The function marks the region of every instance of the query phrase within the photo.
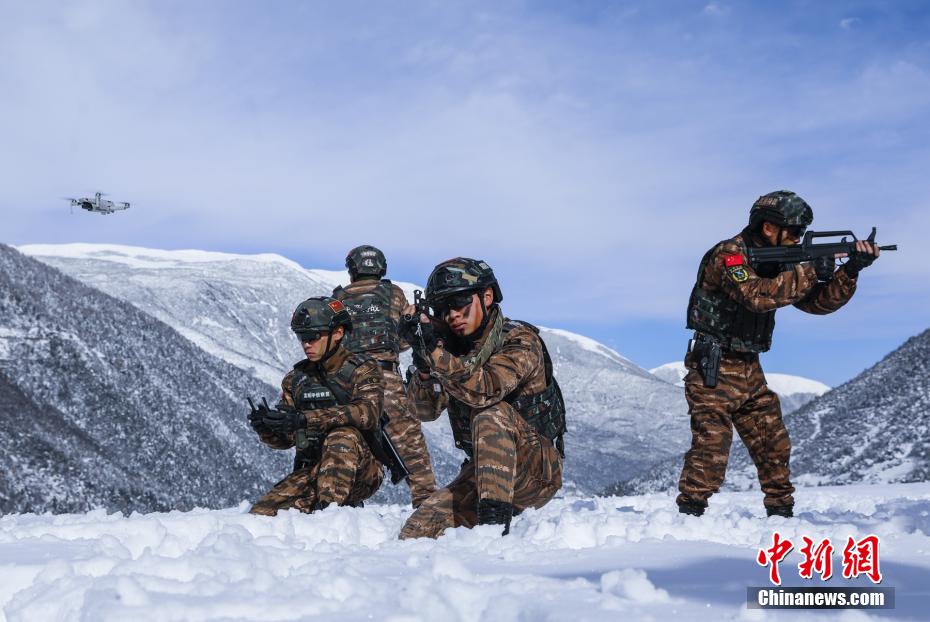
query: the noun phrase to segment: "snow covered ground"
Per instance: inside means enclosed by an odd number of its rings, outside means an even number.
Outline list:
[[[410,510],[397,506],[370,506],[363,509],[331,508],[314,516],[288,512],[274,518],[247,516],[246,505],[226,510],[128,516],[97,511],[82,515],[11,515],[0,518],[0,607],[8,621],[281,620],[720,620],[868,619],[872,616],[927,620],[930,603],[930,483],[799,489],[797,519],[764,518],[760,493],[723,493],[714,497],[703,519],[677,514],[670,495],[561,499],[516,518],[511,535],[502,539],[493,527],[452,530],[439,540],[399,541],[395,537]],[[767,611],[746,609],[746,586],[767,586],[767,571],[754,561],[758,548],[769,547],[775,529],[789,539],[832,537],[834,543],[875,533],[881,537],[882,586],[896,588],[896,609],[879,611]],[[792,552],[781,567],[784,585],[803,585],[796,568],[799,557]],[[837,570],[828,587],[870,586],[869,580],[844,581]],[[833,562],[840,568],[841,552]]]

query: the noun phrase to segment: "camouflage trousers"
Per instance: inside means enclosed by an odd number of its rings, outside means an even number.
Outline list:
[[[417,507],[436,490],[437,486],[426,441],[423,434],[420,420],[408,408],[408,402],[403,383],[396,372],[384,370],[383,375],[384,401],[383,409],[389,419],[386,430],[409,471],[408,481],[410,488],[413,507]]]
[[[794,488],[790,482],[789,462],[791,446],[787,430],[783,422],[779,398],[768,387],[757,356],[724,356],[721,360],[717,386],[713,388],[704,387],[702,378],[688,357],[685,361],[690,370],[685,379],[685,391],[691,418],[692,445],[685,455],[684,465],[679,482],[680,494],[676,500],[680,504],[690,499],[704,506],[711,495],[718,491],[724,480],[732,438],[732,431],[735,427],[756,467],[766,507],[793,505]]]
[[[466,461],[457,477],[448,485],[436,491],[408,518],[399,535],[400,539],[423,537],[437,538],[446,528],[464,526],[470,528],[477,523],[477,505],[479,499],[491,499],[513,503],[515,512],[531,507],[543,507],[562,486],[562,458],[551,442],[537,433],[509,404],[503,402],[476,412],[471,421],[474,459]]]
[[[324,440],[320,462],[310,468],[297,469],[279,482],[253,505],[249,513],[273,516],[280,510],[292,508],[308,513],[319,507],[324,507],[330,504],[354,506],[373,495],[381,485],[383,477],[382,467],[372,454],[360,431],[352,427],[338,427],[329,432]]]

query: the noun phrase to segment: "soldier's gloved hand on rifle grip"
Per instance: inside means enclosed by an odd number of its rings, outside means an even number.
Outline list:
[[[295,411],[272,410],[268,409],[263,418],[263,423],[270,431],[281,434],[287,434],[295,432],[299,429],[306,427],[306,418],[302,413]]]
[[[416,332],[419,321],[415,314],[407,314],[402,317],[398,329],[399,336],[407,343],[411,345],[416,344],[418,339]]]
[[[857,251],[850,254],[848,261],[844,265],[844,269],[849,276],[854,277],[858,275],[861,270],[871,265],[877,257],[873,254]]]
[[[427,357],[429,355],[425,355],[419,351],[419,347],[412,350],[412,362],[418,371],[426,373],[430,371],[430,366]]]
[[[420,330],[425,348],[424,356],[428,356],[437,346],[440,339],[440,336],[431,322],[420,323]]]
[[[248,416],[249,424],[256,433],[261,434],[271,431],[264,425],[264,417],[268,410],[263,405],[259,405],[258,407],[251,410]]]
[[[269,410],[266,400],[263,398],[257,407],[250,397],[246,399],[250,407],[250,412],[248,416],[249,423],[255,432],[261,435],[271,433],[264,422],[264,418]]]
[[[832,280],[835,271],[836,261],[834,257],[830,256],[826,256],[815,259],[813,262],[815,272],[819,281],[826,282]]]

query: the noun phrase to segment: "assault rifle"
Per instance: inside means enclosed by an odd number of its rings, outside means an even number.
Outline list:
[[[754,268],[761,264],[773,263],[784,264],[792,264],[813,261],[824,258],[833,258],[838,254],[844,254],[849,256],[856,252],[856,246],[857,238],[851,230],[842,231],[806,232],[801,243],[793,246],[763,247],[752,247],[747,250],[749,262]],[[815,244],[813,239],[844,236],[839,242],[832,242]],[[897,251],[897,244],[877,247],[882,251]],[[875,244],[876,228],[872,227],[870,236],[865,241]],[[847,241],[847,236],[851,237],[851,241]]]
[[[410,344],[414,352],[414,363],[418,357],[425,359],[428,355],[429,351],[424,338],[424,330],[430,330],[439,335],[448,335],[448,327],[446,322],[432,313],[432,309],[428,301],[424,298],[422,290],[414,290],[414,305],[415,309],[413,313],[403,315],[401,325],[401,333]],[[421,319],[421,314],[429,317],[429,326],[425,326]],[[412,336],[415,341],[410,341]]]
[[[322,435],[310,433],[304,429],[295,432],[295,446],[297,450],[294,463],[294,470],[302,468],[310,468],[320,460],[322,452]],[[247,401],[251,410],[248,417],[253,428],[257,430],[264,425],[264,418],[272,410],[263,396],[260,406],[256,407],[252,399],[248,396]],[[279,402],[275,410],[292,413],[294,409],[285,407]]]
[[[367,443],[378,461],[387,466],[391,474],[392,483],[396,484],[409,476],[409,471],[393,443],[385,428],[389,420],[383,412],[379,421],[378,430],[371,434],[363,433]],[[295,434],[295,445],[297,450],[294,463],[294,470],[313,467],[322,457],[323,440],[325,435],[311,432],[305,429],[298,429]],[[247,400],[250,407],[249,419],[253,427],[261,427],[265,415],[272,411],[264,397],[257,408],[250,396]],[[293,413],[294,409],[284,406],[280,401],[275,410]]]
[[[415,308],[414,314],[404,314],[403,321],[409,324],[416,323],[420,324],[420,315],[426,315],[433,324],[440,328],[444,328],[446,324],[441,318],[433,314],[431,306],[424,296],[422,290],[414,290],[414,300],[413,305]]]
[[[384,453],[384,456],[375,456],[389,469],[391,477],[391,482],[395,485],[409,477],[409,471],[403,459],[397,451],[392,440],[386,430],[386,425],[390,422],[387,416],[383,411],[379,419],[380,446]]]

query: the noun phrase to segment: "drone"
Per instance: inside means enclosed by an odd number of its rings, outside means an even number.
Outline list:
[[[129,209],[131,203],[127,202],[116,202],[101,198],[107,193],[96,192],[93,198],[84,197],[80,198],[65,197],[65,200],[69,200],[72,208],[77,207],[94,213],[107,214],[111,214],[117,211]]]

